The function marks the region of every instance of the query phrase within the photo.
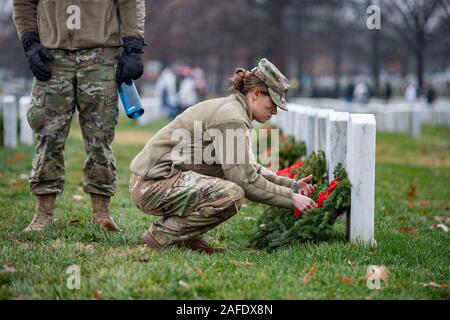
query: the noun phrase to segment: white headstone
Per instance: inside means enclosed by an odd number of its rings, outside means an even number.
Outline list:
[[[306,130],[305,134],[306,138],[305,137],[306,149],[307,155],[311,155],[314,150],[315,139],[316,129],[316,122],[317,112],[313,109],[307,111],[306,116]]]
[[[4,146],[7,148],[13,148],[17,147],[17,107],[16,98],[11,95],[4,95],[2,101],[3,99],[3,121],[4,135],[3,133],[4,141]]]
[[[327,138],[326,149],[326,154],[328,173],[329,179],[330,181],[334,180],[334,170],[338,163],[342,163],[345,167],[346,163],[347,151],[347,131],[349,118],[349,114],[346,112],[333,112],[329,114],[329,115],[326,138]]]
[[[29,108],[31,100],[31,97],[27,96],[26,96],[19,98],[19,110],[20,132],[20,143],[27,145],[33,145],[34,143],[34,136],[33,131],[28,122],[27,117],[27,112]]]
[[[350,218],[347,221],[350,241],[354,243],[374,244],[375,192],[375,162],[376,140],[376,122],[373,114],[350,114],[347,135],[347,168],[352,185],[351,206]]]
[[[328,117],[332,110],[326,109],[321,109],[317,111],[315,130],[314,149],[317,153],[317,151],[322,151],[326,152],[327,132],[328,121]]]

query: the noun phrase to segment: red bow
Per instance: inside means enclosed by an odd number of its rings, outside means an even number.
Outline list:
[[[293,171],[301,167],[304,163],[300,161],[299,161],[294,164],[290,166],[287,168],[278,170],[277,173],[278,176],[283,176],[291,178],[289,179],[294,179],[296,175],[297,174]]]
[[[318,201],[317,199],[317,204],[319,208],[323,207],[323,204],[324,202],[329,196],[335,188],[336,188],[340,181],[337,179],[336,179],[331,182],[329,187],[327,191],[325,193],[321,192],[319,194]],[[302,213],[297,209],[295,209],[294,212],[294,217],[298,217],[297,218],[302,216]]]

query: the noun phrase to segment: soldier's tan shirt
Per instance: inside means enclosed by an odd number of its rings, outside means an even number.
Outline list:
[[[216,163],[186,164],[184,157],[177,158],[172,151],[180,147],[179,133],[187,133],[192,139],[183,146],[192,151],[191,155],[197,153],[206,154],[205,148],[211,148],[211,142],[202,139],[202,134],[195,133],[200,127],[202,133],[213,129],[221,132],[224,139],[215,139],[212,135],[211,138],[214,152],[217,157],[223,157],[224,149],[228,144],[226,130],[241,130],[248,131],[252,129],[252,112],[246,97],[239,93],[234,93],[227,97],[204,101],[188,109],[150,139],[144,148],[133,160],[130,167],[132,172],[147,180],[156,180],[171,177],[181,171],[192,170],[201,174],[218,177],[231,181],[242,187],[247,198],[253,201],[270,205],[287,208],[293,208],[293,194],[292,187],[294,180],[283,177],[278,177],[269,170],[257,164],[252,163],[251,158],[252,152],[250,142],[247,138],[243,144],[233,143],[235,155],[239,152],[247,155],[244,162],[238,161],[234,163],[227,161]]]
[[[121,37],[132,36],[144,38],[145,8],[145,0],[13,0],[13,19],[20,38],[26,32],[38,32],[42,46],[52,49],[86,49],[121,45]],[[78,14],[79,7],[79,29],[73,27],[71,18]],[[74,5],[78,7],[74,9],[69,7]]]

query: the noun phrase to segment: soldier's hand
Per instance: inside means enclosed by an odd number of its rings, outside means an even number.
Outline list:
[[[123,37],[123,51],[118,63],[116,76],[118,83],[128,82],[139,79],[143,75],[144,67],[142,62],[142,58],[144,42],[143,39],[132,37]]]
[[[299,193],[306,196],[311,197],[312,197],[317,189],[317,185],[312,185],[308,183],[311,182],[313,178],[313,176],[311,175],[298,181],[297,182],[299,185]]]
[[[22,37],[22,42],[28,61],[29,66],[33,74],[38,80],[42,81],[46,81],[50,80],[52,74],[51,69],[45,62],[51,61],[55,58],[50,51],[46,48],[41,45],[38,34],[35,32],[26,32]]]
[[[294,194],[293,200],[294,206],[295,208],[299,210],[301,214],[304,214],[308,212],[308,211],[318,207],[318,206],[313,200],[306,196],[299,194]]]

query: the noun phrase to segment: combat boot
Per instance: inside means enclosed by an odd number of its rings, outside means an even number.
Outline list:
[[[149,231],[146,231],[143,235],[142,239],[146,246],[153,250],[161,250],[167,248],[167,246],[164,246],[160,244],[157,242]]]
[[[111,197],[97,194],[91,194],[92,210],[92,222],[99,225],[102,228],[109,231],[122,231],[115,223],[110,213],[109,204],[110,206],[110,198]]]
[[[46,195],[36,195],[35,214],[31,222],[26,229],[22,230],[25,232],[30,232],[34,231],[39,232],[44,231],[45,228],[54,222],[54,212],[53,214],[55,204],[56,194],[48,194]]]

